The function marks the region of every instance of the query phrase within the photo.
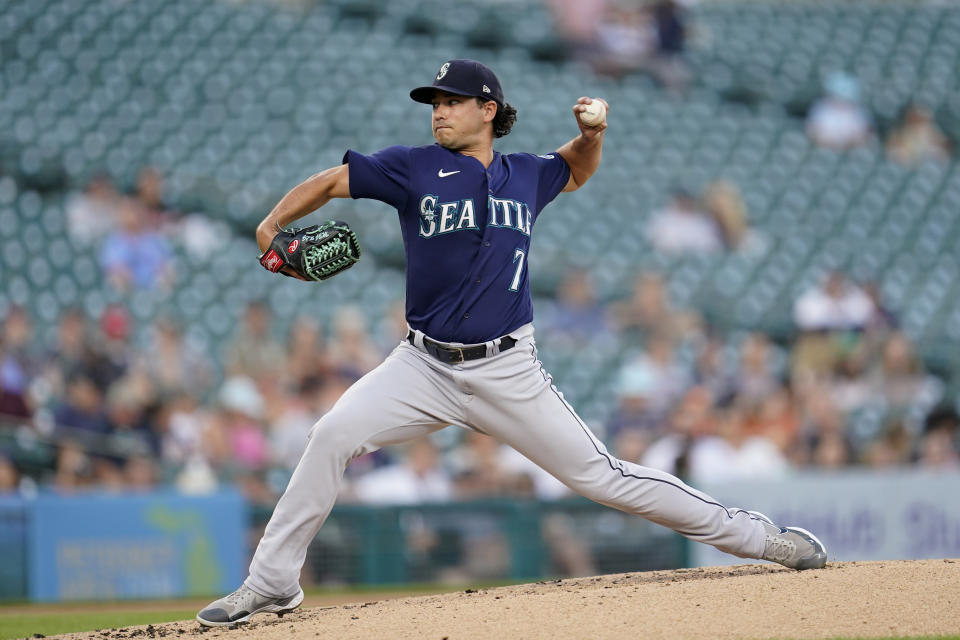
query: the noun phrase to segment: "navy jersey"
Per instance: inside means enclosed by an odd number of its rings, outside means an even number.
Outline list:
[[[477,159],[434,145],[418,147],[393,146],[368,156],[349,150],[343,158],[349,165],[350,194],[354,198],[373,198],[395,207],[398,211],[406,256],[406,317],[410,326],[439,341],[476,343],[494,339],[532,321],[533,315],[527,264],[532,228],[541,210],[565,187],[570,174],[568,165],[559,154],[497,154],[487,169]]]

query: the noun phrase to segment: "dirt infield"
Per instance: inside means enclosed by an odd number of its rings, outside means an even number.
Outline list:
[[[235,640],[362,639],[460,640],[477,639],[621,639],[629,637],[676,639],[743,639],[919,636],[960,633],[960,560],[928,560],[904,562],[866,562],[834,563],[819,571],[797,572],[770,565],[758,565],[612,575],[381,601],[302,609],[281,619],[269,614],[257,615],[250,624],[233,629],[202,630],[194,621],[56,636],[76,640],[203,637]]]

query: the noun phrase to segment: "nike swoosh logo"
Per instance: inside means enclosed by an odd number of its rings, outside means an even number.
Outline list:
[[[438,171],[438,176],[441,178],[460,173],[460,170],[446,172],[442,169]]]
[[[540,155],[539,157],[550,160],[550,159],[554,159],[555,156],[553,154],[550,154],[546,155]]]

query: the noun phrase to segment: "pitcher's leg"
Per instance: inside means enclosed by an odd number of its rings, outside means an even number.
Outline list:
[[[404,442],[437,430],[455,420],[444,407],[455,406],[442,400],[444,383],[407,347],[401,346],[382,364],[355,383],[312,429],[304,452],[270,519],[253,558],[245,584],[256,592],[280,598],[299,591],[299,577],[308,547],[334,505],[345,468],[353,458],[386,445]]]
[[[670,474],[614,458],[592,433],[552,384],[552,380],[539,364],[532,349],[527,349],[526,359],[519,352],[500,368],[510,368],[512,382],[504,398],[504,386],[491,387],[491,394],[472,407],[471,424],[513,447],[577,492],[595,501],[645,518],[674,530],[691,539],[710,544],[726,552],[742,557],[758,558],[764,554],[765,530],[761,523],[746,511],[727,508],[711,497],[689,486]]]

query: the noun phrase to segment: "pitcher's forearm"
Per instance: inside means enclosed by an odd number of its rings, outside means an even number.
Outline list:
[[[578,188],[582,186],[595,172],[599,166],[602,155],[603,131],[597,134],[589,137],[581,135],[571,140],[558,149],[558,153],[565,159],[570,168],[571,178]]]
[[[289,191],[265,217],[258,226],[256,232],[257,242],[262,252],[267,247],[279,228],[288,225],[318,209],[335,197],[349,197],[348,165],[340,165],[315,174]]]

